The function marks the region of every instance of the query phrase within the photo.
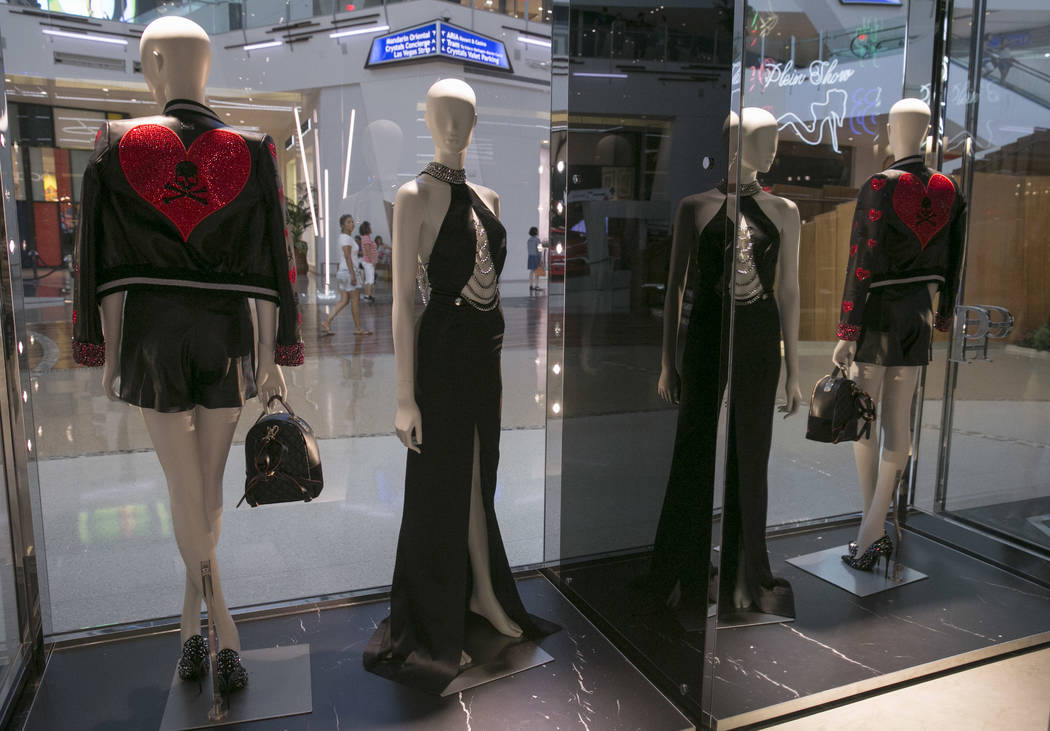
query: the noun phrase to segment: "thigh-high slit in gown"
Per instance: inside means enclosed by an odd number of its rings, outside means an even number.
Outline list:
[[[368,670],[428,692],[440,693],[459,672],[472,579],[468,548],[468,532],[475,440],[478,444],[482,502],[484,507],[492,584],[498,601],[508,615],[521,626],[527,638],[538,638],[558,628],[526,613],[512,577],[493,506],[499,456],[501,396],[501,350],[505,322],[498,300],[477,306],[472,287],[476,265],[485,266],[477,254],[476,217],[488,239],[489,255],[498,277],[506,256],[505,228],[466,183],[451,183],[451,201],[426,267],[431,293],[417,331],[415,395],[423,426],[420,453],[408,451],[403,512],[391,593],[391,615],[382,622],[366,648],[363,662]]]
[[[773,294],[780,233],[751,196],[741,196],[741,211],[751,230],[755,262],[765,291],[754,302],[735,304],[733,375],[722,529],[720,587],[721,611],[731,610],[733,590],[742,553],[748,593],[759,611],[794,617],[794,599],[789,583],[772,575],[765,539],[768,492],[767,475],[777,388],[781,366],[779,312]],[[699,269],[695,300],[686,336],[681,376],[680,402],[671,470],[655,541],[651,581],[652,589],[666,598],[678,582],[685,598],[707,603],[716,446],[719,406],[724,393],[728,349],[721,339],[722,292],[731,286],[723,275],[725,246],[734,246],[733,227],[723,207],[702,232],[694,252]]]

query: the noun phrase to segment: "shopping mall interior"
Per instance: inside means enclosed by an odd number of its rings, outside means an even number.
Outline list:
[[[1050,242],[1050,11],[1043,0],[687,0],[671,5],[578,0],[0,0],[0,183],[3,193],[0,308],[4,363],[0,413],[4,467],[0,520],[0,726],[23,729],[183,729],[225,724],[244,729],[883,729],[1050,729]],[[249,432],[264,409],[254,397],[243,403],[225,463],[212,541],[249,685],[220,693],[218,668],[197,683],[177,676],[190,587],[172,471],[158,459],[151,411],[107,394],[103,369],[82,364],[74,305],[86,260],[85,229],[106,245],[91,191],[108,152],[102,131],[164,113],[139,42],[173,19],[190,19],[210,40],[211,63],[202,102],[217,125],[272,142],[291,262],[288,271],[306,360],[282,369],[287,403],[313,432],[325,480],[315,499],[251,507],[240,502],[252,473]],[[400,294],[420,330],[444,294],[426,287],[427,260],[406,245],[404,200],[443,148],[430,98],[442,78],[467,83],[476,117],[461,163],[471,191],[495,191],[507,250],[498,281],[502,336],[494,492],[485,498],[525,611],[558,629],[507,639],[463,605],[464,660],[441,696],[383,676],[366,659],[401,597],[394,568],[410,538],[412,461],[398,427],[405,388],[421,400],[417,366],[398,337]],[[854,446],[806,438],[821,383],[850,332],[852,278],[868,287],[875,294],[921,282],[925,336],[918,361],[871,361],[905,385],[903,404],[875,394],[873,477]],[[774,315],[766,436],[747,433],[762,307]],[[730,295],[758,233],[771,238],[775,273],[751,302]],[[896,277],[854,263],[890,249],[896,235],[925,263]],[[899,154],[902,98],[930,111],[911,158]],[[892,548],[865,571],[839,559],[866,555],[860,535],[873,523]],[[195,167],[167,184],[179,199],[208,193]],[[769,155],[749,164],[753,119],[767,120]],[[882,229],[870,197],[893,180]],[[895,174],[905,165],[920,194],[907,204]],[[708,242],[728,269],[712,274],[702,266]],[[887,512],[872,508],[872,491],[885,484]],[[767,578],[742,579],[768,556]],[[791,599],[772,612],[761,592]],[[905,431],[887,438],[895,412]],[[690,418],[706,404],[698,436]]]

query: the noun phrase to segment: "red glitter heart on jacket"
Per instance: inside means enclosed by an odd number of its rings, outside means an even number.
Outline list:
[[[852,311],[854,307],[854,305],[852,301],[847,300],[842,302],[842,309],[844,313],[848,313]]]
[[[930,240],[948,223],[949,217],[956,194],[955,187],[946,176],[939,174],[932,175],[925,187],[919,177],[905,172],[899,179],[893,192],[893,208],[902,223],[910,229],[918,238],[921,248],[925,249]]]
[[[874,208],[869,210],[868,217],[871,222],[876,222],[881,219],[882,213],[880,210]]]
[[[886,182],[885,178],[876,177],[871,179],[871,186],[873,190],[878,191],[882,189]]]
[[[200,222],[233,201],[245,186],[251,170],[251,156],[246,144],[238,134],[224,129],[209,130],[195,139],[188,150],[173,131],[161,125],[145,124],[133,128],[122,136],[118,150],[121,168],[132,189],[174,224],[185,241]]]
[[[855,272],[856,278],[860,281],[864,281],[870,277],[872,271],[858,267]]]

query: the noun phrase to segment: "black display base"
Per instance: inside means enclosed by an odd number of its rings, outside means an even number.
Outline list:
[[[457,675],[441,693],[442,698],[551,662],[554,658],[539,647],[536,642],[520,638],[511,638],[497,633],[486,620],[475,614],[468,612],[464,650],[471,658],[472,664]]]
[[[390,681],[364,669],[361,655],[379,623],[390,611],[388,601],[309,608],[302,612],[239,620],[238,628],[245,647],[310,645],[313,713],[258,721],[229,728],[257,731],[328,731],[338,729],[385,729],[403,731],[431,731],[435,729],[588,728],[593,730],[640,729],[647,731],[684,731],[693,725],[544,578],[532,575],[517,581],[522,601],[531,612],[559,624],[564,630],[542,638],[538,644],[554,659],[545,666],[466,690],[460,695],[441,698]],[[168,633],[109,640],[96,638],[88,644],[54,649],[51,653],[25,725],[25,731],[92,729],[96,731],[144,731],[160,727],[180,646],[177,630]]]
[[[819,578],[859,597],[865,597],[927,578],[926,574],[902,565],[896,565],[891,559],[888,571],[884,570],[884,562],[876,570],[869,572],[852,569],[843,563],[841,556],[848,553],[848,547],[844,545],[787,559],[787,562]]]
[[[180,731],[220,726],[311,713],[312,709],[309,644],[295,645],[242,651],[241,658],[249,676],[248,686],[228,696],[229,712],[223,720],[209,721],[209,711],[212,706],[212,677],[210,673],[199,684],[183,681],[174,673],[159,731]]]

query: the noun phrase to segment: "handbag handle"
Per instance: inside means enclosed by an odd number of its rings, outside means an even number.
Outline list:
[[[257,418],[255,423],[258,423],[262,418],[270,413],[270,408],[275,400],[279,401],[284,410],[291,416],[295,418],[295,414],[293,410],[287,403],[281,395],[275,393],[267,402],[263,410]]]

